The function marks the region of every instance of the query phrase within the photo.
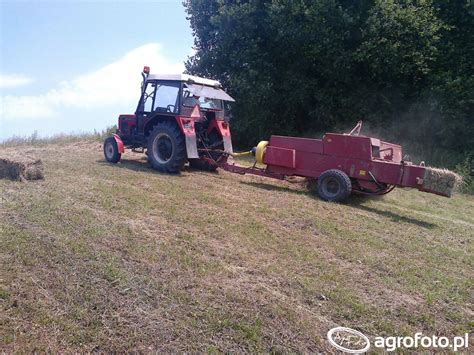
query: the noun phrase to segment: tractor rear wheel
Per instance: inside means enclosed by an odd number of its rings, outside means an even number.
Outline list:
[[[328,201],[339,202],[344,200],[350,195],[352,188],[351,182],[347,174],[340,170],[335,169],[331,169],[322,173],[319,177],[317,183],[317,190],[320,197],[324,200]]]
[[[168,121],[163,121],[155,125],[150,134],[147,146],[148,158],[153,168],[159,171],[170,173],[177,173],[182,169],[187,159],[185,140],[185,138],[183,134],[175,123]]]
[[[114,137],[108,137],[104,142],[103,151],[104,149],[104,155],[107,161],[111,163],[117,163],[121,158],[121,154],[118,149],[117,143]]]

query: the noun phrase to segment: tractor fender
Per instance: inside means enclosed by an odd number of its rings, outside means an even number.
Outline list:
[[[230,128],[228,122],[221,120],[215,119],[210,122],[208,129],[208,133],[215,129],[222,137],[223,141],[224,149],[225,152],[229,154],[233,154],[233,150],[231,138]]]
[[[119,153],[123,154],[125,150],[124,149],[124,144],[122,140],[118,134],[113,134],[113,136],[117,144],[118,149]]]
[[[193,118],[179,116],[177,119],[178,126],[179,126],[185,137],[186,149],[188,159],[198,159],[199,157],[197,149],[197,142],[194,124],[195,123]]]

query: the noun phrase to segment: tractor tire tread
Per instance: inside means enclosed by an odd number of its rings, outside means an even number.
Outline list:
[[[117,143],[114,137],[109,137],[105,139],[103,146],[104,155],[106,160],[107,161],[111,163],[116,163],[120,161],[121,157],[121,153],[119,152]],[[106,148],[108,144],[112,144],[114,148],[114,153],[112,157],[108,157],[106,153]]]
[[[177,173],[181,171],[187,160],[187,155],[185,139],[184,135],[175,122],[167,121],[161,121],[156,124],[151,131],[149,137],[147,147],[148,153],[148,160],[154,169],[166,173]],[[173,153],[172,160],[165,164],[161,164],[153,159],[151,151],[154,138],[160,132],[166,132],[174,142],[175,151]]]

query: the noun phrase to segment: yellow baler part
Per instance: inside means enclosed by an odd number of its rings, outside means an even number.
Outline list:
[[[266,148],[269,143],[268,141],[260,141],[257,146],[256,149],[255,158],[256,156],[256,161],[261,164],[264,164],[263,161]]]

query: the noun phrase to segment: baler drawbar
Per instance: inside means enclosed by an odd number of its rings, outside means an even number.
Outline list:
[[[216,161],[217,165],[224,170],[241,174],[251,174],[280,179],[290,176],[298,176],[317,180],[317,191],[321,198],[331,201],[341,201],[347,198],[352,192],[367,195],[379,195],[388,193],[398,186],[415,188],[422,191],[450,197],[461,179],[458,175],[448,170],[428,167],[422,161],[418,166],[402,158],[402,146],[359,134],[362,126],[361,120],[349,134],[326,133],[322,139],[316,139],[280,136],[271,136],[270,141],[261,141],[252,151],[231,154],[235,157],[245,155],[255,155],[255,164],[251,167],[245,167],[223,161]],[[264,164],[265,168],[257,168],[257,163]]]

